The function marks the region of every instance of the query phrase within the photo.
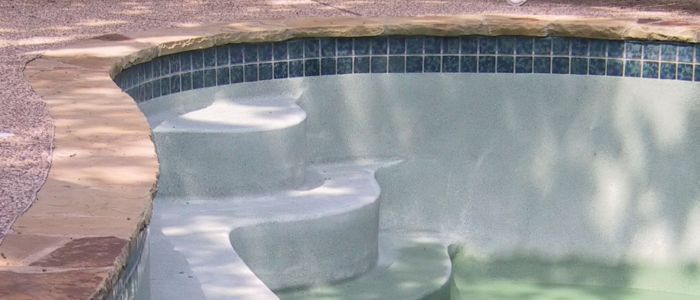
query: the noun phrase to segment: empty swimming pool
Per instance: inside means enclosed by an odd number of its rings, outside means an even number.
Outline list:
[[[149,292],[153,299],[605,299],[692,299],[700,296],[700,186],[700,130],[700,83],[699,51],[695,45],[666,43],[569,38],[392,36],[365,38],[305,38],[272,43],[234,44],[170,55],[126,69],[115,81],[139,103],[151,126],[161,168],[148,242]]]

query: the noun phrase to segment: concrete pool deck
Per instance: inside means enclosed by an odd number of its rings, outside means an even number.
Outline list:
[[[78,42],[60,49],[45,52],[26,67],[25,74],[33,88],[48,105],[55,122],[55,151],[53,155],[53,167],[35,205],[14,224],[14,230],[0,247],[4,264],[0,273],[0,295],[4,298],[42,298],[49,295],[54,298],[89,298],[106,296],[124,267],[130,247],[138,233],[149,221],[151,196],[157,179],[158,166],[148,124],[132,99],[118,88],[110,78],[123,68],[162,55],[233,42],[272,41],[305,36],[365,36],[400,34],[456,35],[460,34],[545,36],[551,35],[621,39],[651,39],[698,43],[700,39],[700,24],[676,20],[672,21],[639,19],[598,19],[567,17],[463,16],[457,17],[383,18],[346,18],[273,21],[255,21],[190,27],[120,35],[107,35]]]

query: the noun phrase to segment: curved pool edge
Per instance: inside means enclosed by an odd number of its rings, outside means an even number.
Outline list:
[[[32,87],[47,103],[56,128],[53,164],[44,187],[40,190],[37,201],[13,226],[11,232],[0,247],[0,251],[8,255],[0,273],[0,296],[12,299],[28,295],[41,298],[47,295],[72,298],[105,298],[114,291],[120,278],[126,273],[128,261],[138,250],[139,233],[147,224],[150,216],[152,195],[158,176],[158,164],[147,121],[132,99],[112,81],[112,77],[126,67],[158,56],[234,42],[275,41],[296,37],[315,36],[370,36],[395,34],[463,35],[470,34],[486,35],[565,36],[628,39],[660,40],[696,43],[700,41],[700,25],[677,20],[603,19],[555,16],[533,17],[496,15],[492,16],[467,16],[392,18],[319,18],[245,22],[159,30],[129,34],[113,34],[80,41],[59,49],[44,52],[41,57],[29,63],[24,72]],[[52,286],[73,285],[61,295],[51,294]],[[81,254],[79,264],[64,251],[73,249]]]

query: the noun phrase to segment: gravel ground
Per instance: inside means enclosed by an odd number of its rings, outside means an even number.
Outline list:
[[[45,104],[32,90],[23,77],[22,70],[31,57],[28,52],[59,47],[68,42],[106,33],[139,31],[160,27],[173,27],[202,23],[225,22],[248,19],[288,18],[314,16],[393,16],[498,13],[543,15],[548,14],[602,16],[634,16],[679,18],[700,20],[700,0],[531,0],[522,7],[513,7],[506,4],[506,0],[389,0],[385,1],[289,0],[249,0],[227,1],[222,0],[150,1],[0,0],[0,103],[0,242],[15,218],[30,206],[44,181],[50,166],[53,131],[53,124]],[[4,133],[14,134],[6,138]]]

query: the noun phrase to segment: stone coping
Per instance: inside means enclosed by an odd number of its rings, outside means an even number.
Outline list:
[[[480,35],[565,36],[590,38],[655,40],[694,43],[700,42],[700,24],[681,20],[659,19],[609,19],[563,16],[536,16],[483,15],[478,16],[343,18],[318,18],[254,21],[155,30],[126,34],[110,34],[79,41],[59,49],[42,52],[39,57],[28,64],[24,72],[33,89],[45,100],[55,123],[55,145],[52,168],[35,204],[18,219],[0,247],[0,299],[74,299],[107,297],[124,271],[128,257],[149,219],[153,194],[158,176],[158,164],[147,121],[133,100],[116,85],[112,78],[125,68],[164,55],[223,44],[241,42],[279,41],[297,37],[352,37],[386,35]]]

